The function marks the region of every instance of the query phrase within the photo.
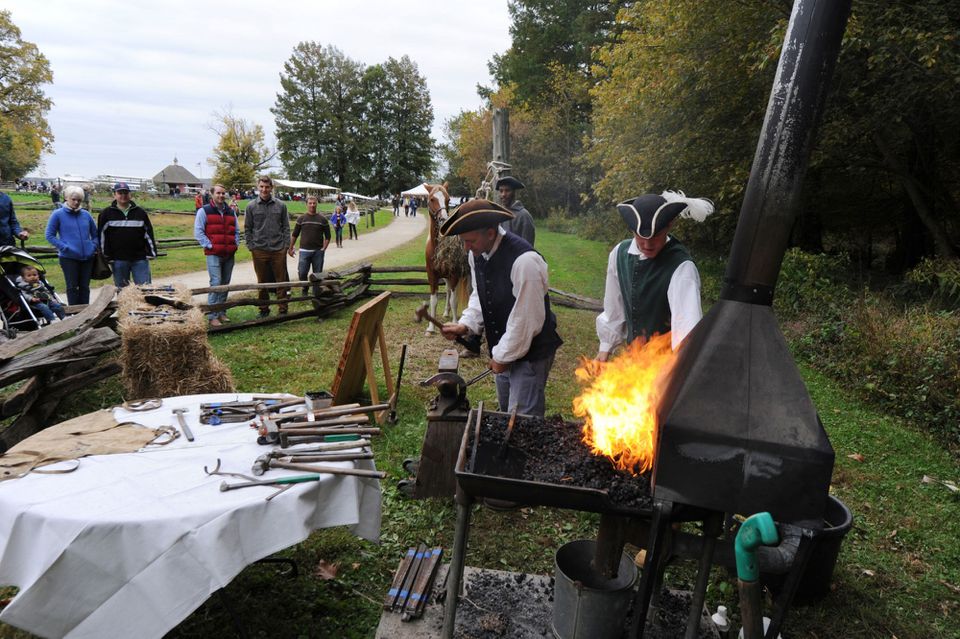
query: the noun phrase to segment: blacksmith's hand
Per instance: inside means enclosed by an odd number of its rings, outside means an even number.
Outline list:
[[[596,355],[595,360],[599,362],[607,362],[609,358],[609,352],[605,352],[601,351]]]
[[[489,368],[493,370],[495,374],[500,374],[506,372],[510,367],[511,363],[502,363],[495,360],[491,359],[489,364]]]
[[[451,341],[455,340],[459,336],[464,336],[468,334],[469,330],[466,325],[453,322],[449,322],[442,325],[441,331],[442,335],[447,339]]]
[[[21,232],[17,234],[18,238],[25,241],[29,238],[29,233],[26,231],[21,231]]]

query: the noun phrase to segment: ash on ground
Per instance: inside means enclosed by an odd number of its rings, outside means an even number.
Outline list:
[[[650,491],[649,474],[633,475],[617,469],[607,457],[592,454],[582,439],[582,426],[574,422],[566,422],[558,414],[545,419],[536,417],[518,417],[508,443],[510,451],[518,450],[525,454],[526,460],[516,476],[502,475],[510,478],[607,491],[611,502],[628,509],[650,509],[652,505]],[[483,415],[480,433],[480,448],[500,448],[506,435],[509,416],[501,413]]]
[[[551,621],[554,580],[526,574],[484,570],[476,572],[465,584],[466,594],[457,607],[457,639],[527,639],[552,637]]]

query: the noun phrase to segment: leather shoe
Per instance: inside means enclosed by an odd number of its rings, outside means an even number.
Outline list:
[[[217,327],[222,326],[222,322],[218,319],[216,318],[212,318],[214,319],[209,320],[209,326],[213,327]]]

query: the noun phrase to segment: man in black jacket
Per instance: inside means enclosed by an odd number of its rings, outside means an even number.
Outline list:
[[[132,200],[128,183],[118,181],[113,188],[115,199],[101,213],[98,219],[98,232],[102,252],[106,259],[112,262],[114,283],[119,287],[126,286],[132,280],[136,284],[147,284],[151,282],[151,274],[148,260],[156,257],[156,245],[153,229],[147,213]]]

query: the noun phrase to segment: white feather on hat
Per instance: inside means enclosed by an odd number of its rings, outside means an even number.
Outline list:
[[[678,216],[691,219],[698,222],[703,222],[715,209],[714,204],[709,199],[703,198],[689,198],[681,191],[674,191],[666,190],[661,193],[661,197],[665,199],[668,203],[673,203],[677,202],[686,204],[688,206]]]

